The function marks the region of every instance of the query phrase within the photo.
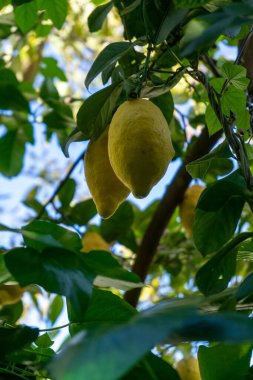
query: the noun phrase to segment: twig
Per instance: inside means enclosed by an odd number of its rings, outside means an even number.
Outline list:
[[[64,212],[57,208],[54,202],[52,201],[51,203],[55,211],[60,215],[62,219],[61,220],[67,224],[72,226],[75,231],[80,235],[82,235],[80,231],[76,227],[74,224],[74,223],[69,217],[64,214]]]
[[[217,78],[221,77],[221,75],[213,59],[211,58],[206,54],[201,57],[203,61],[207,66],[208,64],[208,66],[211,71]]]
[[[69,170],[65,176],[60,182],[56,188],[52,195],[44,205],[39,213],[35,219],[40,219],[47,207],[54,199],[59,192],[65,184],[72,173],[75,169],[76,167],[83,158],[86,150],[86,148],[78,157]]]
[[[41,329],[39,330],[40,334],[41,332],[45,332],[59,330],[63,328],[69,327],[72,323],[73,322],[69,322],[69,323],[59,326],[51,328]]]
[[[197,80],[202,83],[206,90],[210,104],[222,126],[227,140],[231,148],[239,163],[248,188],[251,191],[253,188],[253,177],[249,166],[247,154],[244,144],[244,140],[240,136],[234,129],[236,119],[235,115],[231,112],[229,118],[223,113],[221,105],[221,95],[217,94],[208,81],[205,75],[200,71],[196,71],[191,75]]]

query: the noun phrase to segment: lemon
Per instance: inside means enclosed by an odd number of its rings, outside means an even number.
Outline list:
[[[181,379],[182,380],[201,380],[201,378],[199,368],[198,361],[196,358],[192,357],[188,357],[183,359],[178,362],[176,367]]]
[[[90,141],[85,156],[85,173],[87,184],[96,206],[99,215],[106,219],[113,215],[119,206],[126,198],[130,192],[116,176],[110,164],[108,153],[108,127],[103,134],[95,141]]]
[[[186,231],[188,235],[188,236],[192,236],[193,227],[195,215],[195,208],[198,202],[200,196],[205,187],[200,185],[192,185],[194,186],[188,188],[185,193],[184,196],[183,200],[179,206],[179,213],[181,221],[182,224]]]
[[[95,232],[88,232],[83,236],[82,241],[82,247],[81,252],[85,252],[85,253],[89,252],[93,250],[101,250],[110,252],[110,248],[109,244],[105,241],[99,233]]]
[[[14,304],[15,303],[21,298],[26,288],[21,288],[18,284],[14,285],[2,284],[0,286],[0,304],[1,306]]]
[[[109,128],[108,149],[111,166],[118,177],[132,192],[136,198],[142,198],[148,195],[153,186],[163,177],[169,164],[175,153],[172,145],[169,127],[164,116],[159,108],[149,100],[141,99],[126,101],[118,108],[113,117]]]

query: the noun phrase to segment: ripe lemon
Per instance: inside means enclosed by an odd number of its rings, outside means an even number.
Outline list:
[[[88,186],[95,203],[98,213],[105,219],[111,217],[117,209],[130,193],[129,189],[125,187],[115,174],[111,166],[108,155],[108,127],[105,132],[95,141],[90,141],[85,156],[85,174]]]
[[[159,108],[149,100],[141,99],[136,99],[129,101],[125,101],[117,110],[112,119],[109,130],[108,147],[109,157],[112,168],[118,177],[132,192],[136,198],[142,198],[148,195],[153,186],[163,177],[169,164],[175,153],[172,145],[169,127],[164,116]]]
[[[83,236],[82,241],[82,247],[81,252],[85,252],[85,253],[89,252],[93,250],[101,250],[110,252],[110,248],[109,244],[105,241],[99,233],[95,232],[88,232]]]
[[[198,200],[202,192],[205,188],[204,186],[198,185],[192,185],[194,186],[188,188],[185,193],[184,196],[183,200],[179,206],[179,213],[181,221],[182,224],[186,231],[188,235],[188,236],[192,236],[193,227],[195,215],[195,208],[198,202]]]
[[[201,380],[201,378],[199,368],[198,361],[196,358],[192,357],[188,357],[183,359],[178,362],[176,367],[181,379],[182,380]]]

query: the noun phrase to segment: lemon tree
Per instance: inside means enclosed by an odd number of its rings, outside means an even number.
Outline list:
[[[253,321],[252,316],[253,273],[252,268],[253,243],[252,108],[253,68],[252,49],[253,39],[252,28],[253,6],[249,0],[111,0],[0,0],[0,211],[0,379],[105,380],[185,380],[248,380],[252,378]]]

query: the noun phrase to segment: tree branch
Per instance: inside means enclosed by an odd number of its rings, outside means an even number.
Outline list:
[[[83,159],[86,149],[78,156],[78,157],[75,162],[74,162],[65,176],[60,182],[56,188],[52,195],[44,205],[39,213],[35,219],[40,219],[47,207],[54,199],[59,192],[65,184],[80,161]]]
[[[216,63],[213,58],[209,57],[208,54],[204,54],[201,58],[202,58],[203,62],[208,66],[210,70],[214,75],[214,76],[218,78],[222,76],[221,75],[216,65]]]
[[[141,281],[144,282],[151,264],[155,255],[158,245],[163,233],[171,218],[176,208],[183,198],[184,193],[192,179],[185,167],[186,164],[199,158],[208,153],[222,135],[222,131],[217,132],[217,133],[209,138],[206,126],[199,137],[189,149],[184,162],[180,167],[169,185],[168,185],[164,195],[155,212],[146,230],[139,248],[132,270],[139,276]],[[131,305],[136,307],[141,291],[140,287],[127,292],[125,295],[125,300]]]

